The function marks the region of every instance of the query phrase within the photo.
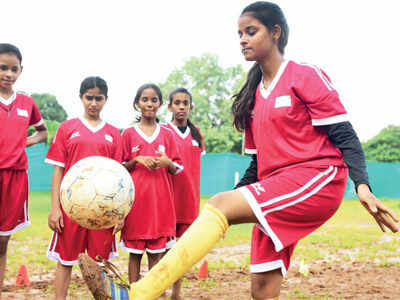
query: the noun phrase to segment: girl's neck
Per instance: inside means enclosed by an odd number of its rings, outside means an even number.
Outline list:
[[[183,127],[188,125],[187,123],[187,119],[178,120],[174,118],[173,120],[173,124],[178,127]]]
[[[0,88],[0,95],[2,98],[7,100],[8,99],[13,95],[14,91],[12,89],[8,90],[9,89],[4,89]]]
[[[274,78],[278,71],[284,59],[283,58],[282,56],[278,51],[271,56],[267,58],[263,61],[259,63],[262,71],[264,87],[267,88],[270,84]]]
[[[84,114],[83,118],[92,126],[95,127],[101,123],[102,121],[99,117],[95,118],[89,116],[85,114]]]
[[[155,119],[151,119],[151,120],[143,118],[142,117],[138,125],[142,132],[147,136],[152,136],[155,131],[157,127],[157,123]]]

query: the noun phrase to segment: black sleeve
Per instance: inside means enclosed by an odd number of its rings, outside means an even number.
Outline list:
[[[329,138],[333,143],[336,146],[340,149],[343,155],[344,160],[347,165],[349,169],[349,175],[354,183],[356,191],[359,184],[367,184],[369,187],[369,180],[368,175],[366,169],[365,157],[359,139],[350,122],[342,122],[337,124],[325,125],[323,126],[327,133]]]
[[[254,155],[252,155],[252,160],[244,175],[238,183],[234,188],[235,189],[249,184],[254,183],[258,181],[257,174],[257,157],[254,153]]]

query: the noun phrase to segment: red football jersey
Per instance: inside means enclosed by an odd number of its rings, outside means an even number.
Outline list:
[[[288,168],[296,166],[303,166],[324,167],[332,165],[341,167],[345,167],[341,151],[330,141],[325,131],[321,126],[348,121],[348,117],[345,109],[340,101],[339,96],[325,73],[317,67],[306,64],[299,64],[292,61],[284,61],[268,89],[264,89],[262,82],[258,86],[256,94],[252,118],[249,126],[245,131],[245,148],[247,154],[257,154],[258,176],[260,180],[267,177],[277,169]]]
[[[122,231],[121,237],[123,240],[154,239],[162,236],[166,237],[175,235],[175,221],[176,223],[171,175],[166,167],[156,170],[149,170],[144,166],[140,164],[136,164],[133,170],[130,172],[135,185],[135,200],[132,208],[125,221],[125,225]],[[171,130],[163,126],[157,125],[156,129],[151,137],[146,136],[139,127],[140,126],[136,125],[125,130],[122,135],[123,155],[123,161],[129,161],[138,156],[157,156],[156,151],[165,153],[175,164],[178,168],[177,174],[183,169],[177,144]]]
[[[174,192],[174,196],[176,217],[176,222],[179,223],[191,224],[198,215],[199,211],[200,197],[200,183],[201,161],[201,155],[204,154],[204,144],[201,149],[197,141],[193,139],[189,126],[183,134],[173,123],[168,123],[167,125],[172,131],[178,144],[184,170],[172,178]]]
[[[15,93],[7,101],[0,96],[0,121],[1,125],[0,136],[0,169],[26,170],[28,167],[27,157],[25,151],[28,132],[28,127],[32,125],[37,127],[43,124],[42,116],[32,97],[23,94]]]
[[[91,126],[84,118],[75,118],[63,122],[58,129],[56,134],[51,144],[45,160],[47,163],[59,166],[64,168],[64,175],[73,164],[82,159],[91,156],[103,156],[121,162],[122,155],[121,136],[118,129],[104,121],[95,127]]]

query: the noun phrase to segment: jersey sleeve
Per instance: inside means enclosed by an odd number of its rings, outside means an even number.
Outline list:
[[[180,173],[184,168],[183,165],[181,158],[180,151],[179,153],[178,143],[175,137],[171,132],[169,135],[168,133],[168,139],[169,147],[167,148],[168,153],[166,153],[168,157],[172,160],[177,169],[176,174]]]
[[[303,64],[304,68],[303,78],[295,89],[296,93],[305,104],[311,117],[312,125],[317,126],[328,125],[348,121],[348,116],[346,111],[339,98],[338,93],[331,83],[330,79],[322,70],[315,66],[311,65]]]
[[[123,156],[122,151],[122,140],[121,135],[117,129],[115,136],[114,134],[113,143],[113,159],[121,163],[122,163],[123,160],[122,159]]]
[[[34,101],[33,102],[31,116],[29,123],[30,127],[31,125],[36,127],[41,126],[44,122],[42,118],[42,116],[38,107]]]
[[[62,123],[57,130],[57,131],[50,146],[47,154],[45,160],[45,162],[50,164],[59,166],[65,168],[67,157],[67,153],[65,127]]]
[[[122,163],[124,163],[130,161],[132,158],[132,137],[129,131],[130,130],[124,130],[122,134],[121,141],[121,159]]]
[[[257,152],[253,137],[251,131],[252,130],[248,127],[246,127],[244,135],[244,141],[245,153],[248,154],[257,154]]]

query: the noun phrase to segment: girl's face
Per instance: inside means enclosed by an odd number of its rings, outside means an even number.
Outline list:
[[[171,103],[168,105],[168,109],[173,113],[173,119],[179,122],[186,122],[192,109],[192,105],[191,102],[190,97],[187,93],[178,92],[173,95]]]
[[[96,120],[100,119],[100,114],[107,100],[107,98],[98,87],[94,87],[96,88],[89,89],[82,95],[80,97],[84,107],[85,113],[85,117],[87,117],[91,119]]]
[[[144,89],[141,95],[137,104],[137,107],[140,109],[142,117],[148,119],[156,119],[156,114],[161,104],[161,102],[155,90],[151,88],[146,88],[148,89]]]
[[[15,54],[9,53],[0,54],[0,90],[7,92],[11,92],[13,85],[21,74],[22,68],[19,60]]]
[[[279,34],[275,33],[271,31],[262,23],[257,19],[248,13],[244,13],[239,19],[238,24],[238,34],[239,32],[241,50],[244,56],[247,61],[255,61],[260,63],[270,56],[273,51],[278,51],[277,43],[280,33],[278,25]]]

